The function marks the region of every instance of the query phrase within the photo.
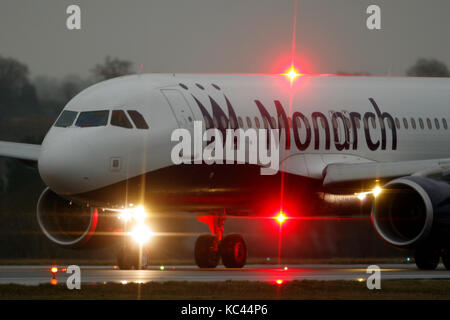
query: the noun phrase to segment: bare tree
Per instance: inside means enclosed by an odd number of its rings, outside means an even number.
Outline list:
[[[429,59],[421,58],[416,61],[416,63],[407,70],[407,76],[433,77],[449,77],[450,73],[446,65],[442,62],[435,59]]]
[[[28,67],[17,60],[0,56],[0,106],[4,106],[3,112],[13,111],[12,108],[25,108],[28,110],[34,110],[37,106],[37,97],[35,89],[28,79]]]
[[[97,64],[91,71],[94,77],[99,80],[104,80],[113,78],[133,73],[131,70],[133,64],[129,61],[116,58],[112,58],[109,56],[107,56],[102,64]]]

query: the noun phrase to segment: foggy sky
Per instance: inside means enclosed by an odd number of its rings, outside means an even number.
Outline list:
[[[0,0],[0,55],[18,59],[29,66],[32,76],[43,75],[62,77],[68,74],[88,75],[90,69],[107,55],[133,61],[137,72],[142,62],[145,72],[202,72],[249,73],[282,72],[290,59],[291,50],[294,1],[290,0],[126,0]],[[447,37],[450,30],[450,1],[442,0],[423,1],[401,0],[390,1],[342,0],[299,0],[297,13],[296,58],[301,71],[313,73],[334,73],[338,71],[357,72],[368,72],[381,75],[403,75],[406,69],[420,57],[436,58],[450,65],[450,42]],[[78,4],[81,8],[82,29],[78,31],[66,30],[66,7],[71,4]],[[366,28],[366,9],[369,4],[380,4],[382,31],[371,31]]]

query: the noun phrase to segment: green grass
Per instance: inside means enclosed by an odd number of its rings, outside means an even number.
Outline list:
[[[450,281],[422,280],[386,280],[381,283],[381,290],[368,290],[365,282],[349,281],[316,281],[305,280],[301,281],[284,282],[281,286],[274,283],[260,282],[231,281],[221,282],[154,282],[143,284],[128,284],[124,285],[115,283],[82,285],[81,290],[69,290],[62,284],[55,286],[48,285],[28,286],[11,284],[5,285],[0,285],[0,299],[229,299],[233,300],[252,299],[351,299],[446,299],[450,299]]]

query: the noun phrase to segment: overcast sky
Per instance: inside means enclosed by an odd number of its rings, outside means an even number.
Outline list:
[[[60,77],[69,74],[88,75],[90,69],[107,55],[132,60],[137,72],[142,62],[145,72],[204,72],[249,73],[282,72],[290,59],[292,42],[292,29],[294,13],[294,0],[90,0],[83,1],[67,0],[0,0],[0,55],[17,58],[29,66],[32,76],[45,75]],[[406,69],[420,57],[438,58],[450,66],[450,42],[448,37],[450,29],[450,0],[415,1],[411,0],[370,1],[362,0],[299,0],[297,15],[296,53],[297,63],[303,71],[313,73],[334,73],[338,71],[358,72],[363,71],[378,74],[404,75]],[[66,27],[66,7],[71,4],[78,4],[81,8],[82,30],[69,32]],[[366,9],[369,4],[378,4],[381,8],[381,31],[371,31],[366,28]]]

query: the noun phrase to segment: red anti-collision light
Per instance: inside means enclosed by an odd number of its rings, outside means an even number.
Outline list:
[[[274,219],[276,219],[281,226],[287,219],[288,219],[286,215],[282,212],[280,210],[279,214],[274,217]]]

